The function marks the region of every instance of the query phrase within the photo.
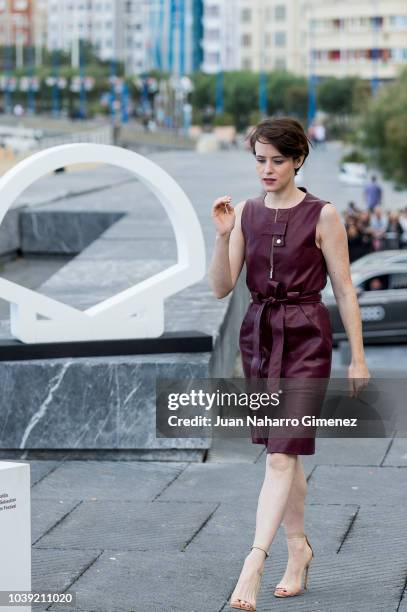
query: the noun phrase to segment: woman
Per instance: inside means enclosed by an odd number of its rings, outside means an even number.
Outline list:
[[[352,356],[348,372],[353,395],[367,384],[369,374],[364,355],[359,307],[350,274],[346,231],[336,208],[295,185],[295,176],[309,153],[308,140],[300,123],[292,118],[265,119],[251,132],[250,143],[256,162],[257,173],[265,191],[264,195],[232,205],[230,195],[215,199],[212,209],[212,216],[217,232],[214,252],[209,271],[211,289],[217,298],[223,298],[233,290],[245,260],[247,268],[247,284],[253,298],[242,323],[240,334],[240,346],[245,377],[330,378],[332,340],[328,309],[320,301],[320,294],[329,273],[341,316],[349,339]],[[302,573],[307,570],[313,555],[312,549],[304,532],[304,505],[307,486],[300,455],[315,453],[315,438],[262,438],[252,434],[252,442],[266,445],[266,472],[258,503],[254,543],[245,561],[230,602],[231,607],[254,611],[265,559],[279,525],[283,522],[289,554],[286,570],[274,593],[278,597],[297,595],[301,590]]]

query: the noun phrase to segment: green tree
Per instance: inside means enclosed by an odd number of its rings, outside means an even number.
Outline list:
[[[353,77],[335,78],[337,77],[329,77],[321,81],[317,87],[317,103],[320,108],[327,113],[339,115],[350,114],[353,112],[353,92],[357,78]]]
[[[213,107],[215,106],[215,75],[206,74],[201,72],[197,72],[190,76],[193,83],[194,89],[191,95],[191,103],[195,110],[202,111],[205,107],[209,105]]]
[[[305,78],[293,74],[285,70],[275,70],[268,75],[267,84],[267,94],[268,102],[267,109],[269,115],[280,114],[287,114],[294,115],[302,119],[306,117],[307,111],[307,83]]]
[[[394,180],[398,187],[403,188],[407,186],[407,69],[405,68],[394,82],[381,88],[367,109],[363,123],[364,144],[371,149],[375,163],[379,166],[386,178]]]
[[[259,75],[255,73],[247,71],[234,71],[225,73],[224,83],[225,91],[225,112],[230,113],[234,117],[235,125],[238,130],[244,129],[249,123],[251,112],[259,108]]]

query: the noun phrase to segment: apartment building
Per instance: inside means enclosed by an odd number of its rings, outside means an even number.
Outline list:
[[[300,0],[233,0],[205,0],[203,24],[204,28],[203,47],[204,52],[203,71],[214,74],[220,70],[237,70],[244,69],[258,71],[263,69],[267,71],[278,68],[299,72],[301,64],[301,55],[299,46],[300,34]]]
[[[203,37],[203,71],[214,74],[220,70],[271,70],[279,68],[307,76],[312,74],[320,77],[331,76],[359,75],[363,78],[381,80],[392,79],[407,62],[407,0],[343,0],[339,2],[334,0],[280,0],[204,0]]]
[[[19,45],[26,46],[32,44],[32,18],[34,7],[34,0],[0,0],[0,45],[5,46],[12,46]]]
[[[125,62],[127,74],[136,74],[155,69],[161,69],[183,74],[198,69],[202,62],[201,40],[202,36],[202,0],[48,0],[48,48],[71,50],[74,55],[80,39],[90,41],[94,46],[99,56],[105,60],[117,59]]]
[[[306,74],[314,74],[321,77],[330,75],[339,77],[351,75],[357,75],[363,78],[383,81],[395,78],[400,69],[407,64],[407,2],[403,0],[359,0],[355,2],[348,0],[337,1],[329,0],[310,0],[302,4],[301,21],[308,26],[302,33],[302,47],[305,51],[301,63],[301,71]]]

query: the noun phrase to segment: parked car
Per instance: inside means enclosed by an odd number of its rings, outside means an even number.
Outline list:
[[[364,185],[367,181],[368,178],[366,165],[363,163],[345,162],[340,165],[340,169],[338,177],[341,182],[352,185]]]
[[[351,267],[352,281],[357,293],[361,314],[363,329],[363,338],[366,343],[379,344],[398,342],[407,342],[407,263],[390,263],[386,261],[375,265],[361,266],[356,271]],[[328,282],[322,293],[322,299],[330,313],[334,345],[340,341],[347,339],[333,292],[331,283]]]
[[[393,249],[391,250],[386,250],[373,252],[359,258],[351,264],[351,271],[356,271],[373,265],[374,266],[385,264],[402,263],[407,264],[407,249]]]

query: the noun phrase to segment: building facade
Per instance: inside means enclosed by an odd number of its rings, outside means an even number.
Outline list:
[[[202,22],[203,6],[203,0],[146,0],[146,11],[148,15],[146,22],[146,30],[148,34],[147,57],[147,68],[167,71],[178,76],[188,74],[199,69],[202,64],[203,55],[202,48],[203,26]]]
[[[403,0],[360,0],[356,3],[349,0],[343,0],[339,3],[332,0],[310,0],[302,6],[302,21],[308,25],[302,34],[304,53],[301,64],[301,71],[306,74],[314,74],[319,77],[332,76],[340,77],[356,75],[366,79],[375,79],[383,81],[395,78],[401,68],[407,64],[407,2]]]
[[[202,0],[86,0],[48,0],[48,49],[72,50],[73,58],[80,39],[91,42],[100,58],[104,60],[116,59],[124,62],[127,74],[138,74],[156,69],[183,74],[196,70],[202,63],[201,41],[202,37]]]
[[[300,0],[236,0],[232,3],[228,0],[204,0],[204,24],[203,47],[204,52],[203,71],[210,73],[215,73],[221,70],[262,70],[285,69],[295,72],[300,72],[301,56],[299,47],[300,31],[299,19],[300,11]]]
[[[34,0],[0,0],[0,45],[5,46],[13,46],[17,45],[27,46],[32,44],[32,28],[34,4]]]
[[[203,35],[203,71],[213,73],[223,70],[262,70],[285,69],[304,76],[314,75],[318,77],[356,75],[369,79],[385,80],[394,78],[402,66],[407,64],[407,0],[344,0],[340,3],[334,0],[235,0],[204,0]]]

